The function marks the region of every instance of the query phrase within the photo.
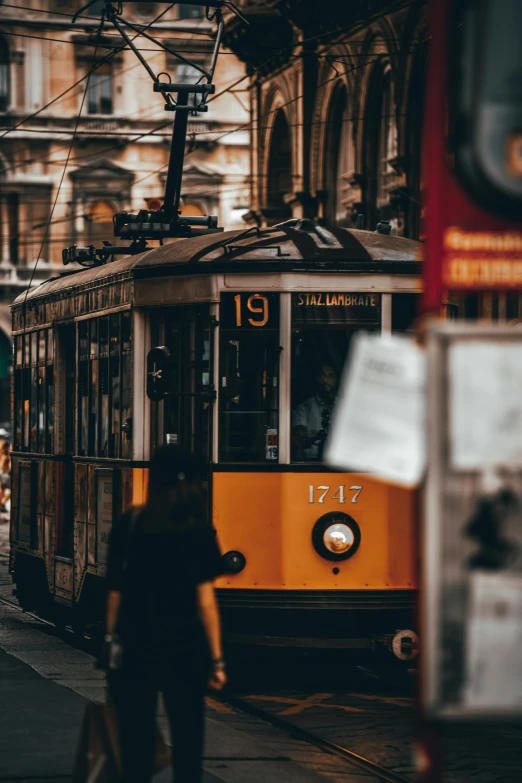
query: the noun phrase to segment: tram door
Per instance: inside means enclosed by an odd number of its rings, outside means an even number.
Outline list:
[[[152,333],[153,345],[165,345],[169,351],[169,381],[164,399],[152,405],[153,445],[177,444],[188,450],[201,464],[209,464],[211,455],[212,407],[214,388],[212,375],[213,359],[213,328],[208,305],[182,306],[165,309],[153,319]]]
[[[58,376],[57,401],[57,444],[56,452],[59,458],[56,465],[56,517],[55,556],[72,559],[74,547],[74,479],[73,470],[74,436],[76,416],[75,404],[76,396],[76,323],[57,326],[57,367],[61,369]]]

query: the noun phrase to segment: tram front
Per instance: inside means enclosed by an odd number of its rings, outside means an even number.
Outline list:
[[[371,649],[381,643],[391,648],[396,632],[411,628],[415,588],[413,493],[380,483],[367,475],[331,471],[322,464],[322,452],[331,423],[342,371],[349,358],[351,340],[357,331],[406,331],[412,324],[419,291],[416,242],[360,232],[345,232],[348,236],[368,234],[368,242],[379,245],[380,258],[334,264],[330,270],[304,263],[283,269],[271,258],[261,274],[248,272],[258,242],[249,242],[229,273],[216,275],[217,301],[194,318],[193,332],[180,341],[195,358],[183,370],[187,377],[194,372],[201,379],[199,415],[194,410],[195,395],[176,402],[187,410],[186,424],[210,455],[212,520],[218,534],[229,573],[218,581],[218,592],[223,611],[225,633],[229,641],[248,644]],[[178,432],[169,430],[167,406],[162,425],[165,441],[178,442]],[[205,382],[215,389],[213,396],[204,389]],[[206,358],[197,369],[197,356]]]

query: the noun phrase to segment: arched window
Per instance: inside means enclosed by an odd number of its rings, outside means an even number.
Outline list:
[[[180,3],[178,6],[178,19],[201,19],[203,16],[203,7],[197,5],[184,3]]]
[[[347,183],[344,177],[349,171],[350,167],[351,140],[350,135],[350,124],[348,116],[348,96],[345,86],[340,83],[333,95],[328,116],[325,150],[325,169],[326,213],[327,220],[331,225],[344,224],[349,220],[343,202]]]
[[[422,229],[421,225],[423,210],[423,184],[421,178],[421,162],[423,123],[427,61],[426,47],[422,47],[414,61],[410,83],[408,97],[407,139],[408,161],[407,177],[408,187],[408,193],[407,212],[405,222],[405,235],[414,239],[421,239]]]
[[[0,37],[0,111],[3,112],[7,111],[9,106],[10,90],[9,65],[9,51],[8,46],[4,38]]]
[[[112,114],[113,110],[113,73],[112,64],[108,62],[98,67],[90,76],[88,85],[87,104],[87,110],[89,114]]]
[[[112,206],[104,201],[98,201],[90,204],[86,211],[86,239],[89,244],[100,245],[102,240],[110,240],[113,235],[113,218],[114,210]]]
[[[292,170],[290,129],[283,109],[279,109],[276,115],[272,131],[268,162],[267,201],[267,212],[269,225],[276,223],[291,217],[291,211],[284,199],[285,195],[292,193]]]
[[[192,202],[182,202],[180,209],[182,217],[185,216],[204,216],[205,213],[200,205]]]
[[[397,157],[397,132],[390,70],[379,68],[373,76],[368,93],[365,117],[365,147],[364,164],[366,227],[373,230],[380,220],[390,220],[395,216],[389,201],[389,185],[396,175],[391,163]]]
[[[389,69],[383,76],[381,91],[382,97],[379,138],[379,159],[377,162],[377,195],[378,205],[387,202],[387,192],[386,188],[389,176],[395,174],[390,162],[396,157],[397,151],[397,134],[393,103],[390,73]]]

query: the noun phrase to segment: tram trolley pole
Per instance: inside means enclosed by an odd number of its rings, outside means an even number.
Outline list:
[[[216,91],[213,82],[218,55],[224,32],[223,7],[241,18],[244,23],[249,23],[231,0],[197,0],[194,4],[206,7],[207,20],[218,22],[212,57],[208,70],[183,55],[162,41],[146,32],[147,28],[130,22],[122,16],[123,1],[116,7],[107,0],[102,14],[116,29],[144,67],[153,82],[153,89],[165,97],[165,111],[176,112],[173,128],[163,205],[157,210],[141,210],[137,213],[118,213],[114,215],[114,236],[132,241],[130,246],[119,246],[104,242],[103,248],[70,246],[62,251],[63,264],[75,262],[85,266],[93,266],[105,263],[118,254],[134,254],[143,252],[147,247],[147,240],[162,240],[168,237],[188,237],[211,233],[221,232],[217,216],[180,216],[181,188],[189,115],[208,111],[207,98]],[[156,74],[133,42],[136,35],[142,35],[176,58],[200,73],[197,83],[192,84],[171,82],[169,74],[162,73]],[[91,0],[73,16],[73,24],[81,13],[93,5],[96,0]],[[200,96],[199,100],[190,103],[190,96]],[[126,28],[136,33],[132,39]],[[173,94],[177,94],[177,100],[173,99]]]

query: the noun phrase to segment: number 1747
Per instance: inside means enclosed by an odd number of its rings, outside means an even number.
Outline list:
[[[313,504],[313,503],[317,502],[321,504],[325,502],[325,499],[329,494],[332,487],[323,485],[316,487],[312,485],[309,485],[309,503]],[[343,485],[337,488],[331,498],[332,500],[336,500],[340,504],[346,503],[345,491],[346,487]],[[356,503],[359,496],[362,491],[362,486],[352,485],[354,486],[349,487],[349,491],[354,493],[351,498],[351,503]]]

